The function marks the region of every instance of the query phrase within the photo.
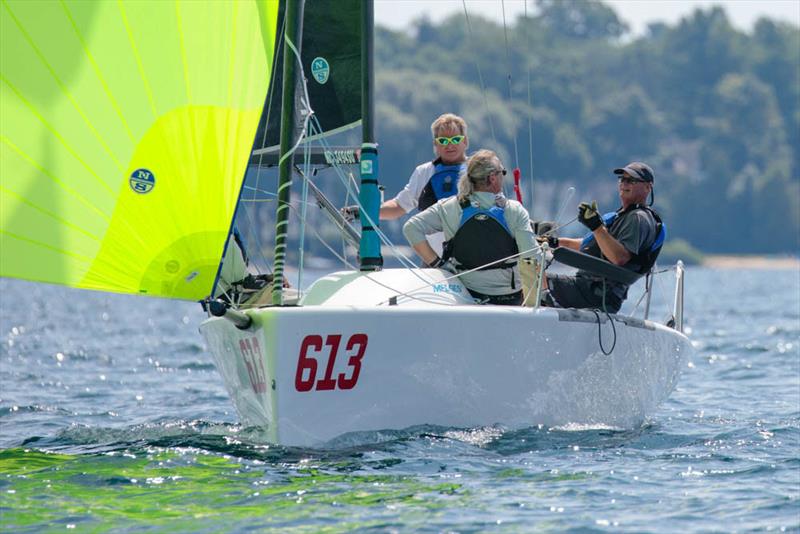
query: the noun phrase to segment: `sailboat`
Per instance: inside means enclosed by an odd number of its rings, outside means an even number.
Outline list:
[[[209,316],[200,329],[243,425],[261,428],[268,442],[318,446],[346,433],[404,428],[422,424],[456,427],[588,424],[628,427],[638,424],[670,394],[693,347],[683,331],[683,268],[676,264],[674,307],[666,325],[648,319],[650,284],[645,284],[645,317],[540,307],[535,292],[530,307],[480,306],[450,272],[424,268],[383,268],[378,155],[373,127],[372,1],[110,2],[33,3],[7,0],[2,5],[2,121],[0,275],[79,288],[203,302]],[[325,274],[306,289],[284,287],[293,177],[326,213],[345,241],[358,246],[358,267]],[[249,194],[248,181],[271,165],[278,168],[274,248],[270,276],[248,274],[248,249],[238,237],[238,217]],[[315,167],[356,167],[362,228],[350,227],[314,179]],[[361,126],[360,146],[339,148],[327,144],[328,135]],[[589,259],[556,250],[555,260],[587,268]],[[536,261],[530,292],[538,291],[545,257]],[[625,275],[599,260],[592,266],[611,278]]]

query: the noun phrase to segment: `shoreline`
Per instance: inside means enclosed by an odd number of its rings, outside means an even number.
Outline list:
[[[800,270],[800,258],[789,256],[770,256],[748,255],[706,255],[701,262],[701,266],[722,269],[757,269],[780,270]]]

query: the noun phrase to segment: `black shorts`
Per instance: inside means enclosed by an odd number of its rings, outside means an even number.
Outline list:
[[[608,287],[604,288],[604,281],[585,277],[580,277],[552,274],[546,274],[550,295],[557,307],[568,308],[599,309],[615,314],[621,308],[622,300],[611,292]]]

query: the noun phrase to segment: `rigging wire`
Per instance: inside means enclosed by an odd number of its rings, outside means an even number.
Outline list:
[[[397,247],[370,217],[358,199],[358,193],[349,179],[338,165],[334,165],[333,167],[337,175],[344,186],[348,194],[353,196],[361,212],[361,216],[365,217],[367,221],[375,230],[382,243],[391,249],[402,265],[410,269],[416,268],[416,264],[404,254]],[[330,148],[325,138],[321,138],[317,140],[324,148]],[[315,117],[312,122],[316,121]]]
[[[534,184],[533,127],[533,112],[532,95],[531,72],[531,60],[527,61],[527,103],[529,108],[528,125],[529,147],[530,175],[530,212],[532,213],[535,207]],[[526,50],[531,51],[530,40],[530,26],[528,22],[527,1],[524,1],[524,10],[526,45]]]
[[[508,29],[506,21],[505,6],[505,0],[502,0],[501,3],[506,56],[507,72],[507,80],[508,90],[509,106],[513,107],[512,74],[512,67],[508,34]],[[516,128],[514,128],[513,142],[514,148],[515,167],[519,167],[519,154]]]
[[[304,264],[304,254],[305,232],[307,217],[308,195],[308,180],[302,180],[301,193],[301,204],[299,213],[301,222],[300,227],[300,232],[298,248],[298,266],[299,270],[298,275],[298,287],[302,287],[302,279]],[[310,169],[310,150],[304,150],[304,169]]]
[[[491,135],[495,146],[499,146],[495,132],[494,123],[489,105],[486,89],[480,65],[477,59],[477,55],[475,62],[482,94],[490,126]],[[462,0],[468,33],[468,38],[470,42],[474,41],[474,36],[466,4],[466,0]]]
[[[261,240],[256,218],[255,209],[245,209],[245,217],[248,223],[248,231],[253,237],[259,258],[267,269],[268,273],[272,274],[272,270],[269,261],[264,253],[264,248]],[[273,57],[273,67],[271,70],[269,88],[275,88],[275,79],[278,70],[276,58],[282,57],[284,42],[286,21],[284,16],[281,24],[278,42]],[[268,91],[267,96],[267,106],[264,131],[261,140],[257,143],[260,148],[265,148],[268,133],[273,101],[275,96],[273,91]],[[260,188],[261,175],[263,171],[262,163],[263,163],[264,154],[260,153],[258,163],[256,170],[255,182],[252,201],[255,201],[255,196]]]
[[[484,269],[489,266],[509,262],[509,260],[517,259],[522,257],[522,255],[533,253],[530,257],[537,257],[540,261],[544,261],[544,254],[541,246],[537,245],[534,247],[526,250],[520,251],[516,253],[505,257],[485,264],[472,269],[458,272],[444,278],[441,282],[445,282],[455,278],[459,278],[463,275],[472,273]],[[398,292],[398,295],[407,296],[410,294],[425,288],[426,286],[422,286],[413,289],[407,292]]]

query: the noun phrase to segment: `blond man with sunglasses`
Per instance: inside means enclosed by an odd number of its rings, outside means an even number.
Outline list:
[[[465,170],[466,154],[469,144],[467,134],[467,125],[463,117],[450,113],[445,113],[437,118],[431,125],[432,141],[435,158],[416,167],[405,187],[392,199],[383,202],[380,208],[380,220],[395,220],[416,209],[423,211],[440,200],[456,195],[459,176]],[[441,256],[443,237],[440,233],[428,236],[428,241],[436,252]],[[359,211],[358,206],[350,206],[343,209],[343,214],[351,220],[358,218]]]

